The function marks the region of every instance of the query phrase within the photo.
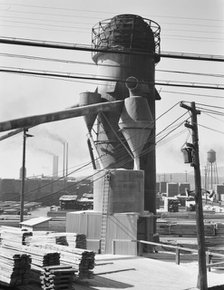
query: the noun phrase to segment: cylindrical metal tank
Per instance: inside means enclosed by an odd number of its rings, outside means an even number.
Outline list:
[[[207,160],[209,163],[213,163],[216,162],[216,152],[215,151],[211,149],[211,151],[210,149],[207,153]]]
[[[143,215],[144,209],[144,171],[140,170],[110,169],[112,170],[100,170],[94,174],[94,186],[93,190],[94,196],[94,202],[93,209],[98,212],[102,212],[106,209],[107,214],[129,212],[136,212]],[[106,180],[109,174],[110,178],[109,180]],[[104,198],[108,196],[108,199]],[[106,183],[109,182],[109,184]]]
[[[141,85],[140,96],[146,97],[154,122],[155,118],[155,100],[159,98],[155,88],[155,64],[159,61],[160,45],[160,26],[151,20],[143,18],[139,16],[130,14],[123,14],[104,21],[99,22],[92,30],[92,40],[93,48],[104,51],[93,53],[93,59],[97,66],[97,77],[111,80],[109,81],[100,81],[96,90],[101,96],[104,101],[110,101],[128,98],[129,94],[128,90],[125,84],[127,79],[132,76],[140,81]],[[98,114],[98,123],[95,144],[99,155],[104,168],[124,168],[128,169],[133,168],[133,162],[124,145],[126,141],[118,125],[120,113],[112,111]],[[140,168],[145,171],[145,193],[144,197],[145,203],[145,209],[154,213],[156,212],[155,165],[155,127],[154,127],[143,148],[144,154],[140,159]]]

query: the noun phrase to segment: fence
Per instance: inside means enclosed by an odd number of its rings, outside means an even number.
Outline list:
[[[181,251],[185,251],[198,254],[198,250],[196,249],[187,248],[179,246],[176,246],[159,243],[141,240],[140,240],[135,241],[139,244],[139,254],[140,256],[143,255],[143,246],[144,244],[154,246],[154,249],[156,245],[157,246],[169,248],[175,250],[175,258],[176,264],[178,264],[179,265],[181,261]],[[216,267],[219,266],[224,265],[224,254],[216,253],[208,251],[206,251],[206,259],[207,263],[206,267],[208,268],[208,271],[210,271],[212,267]],[[215,262],[217,263],[212,263],[213,256],[214,257],[220,258],[222,259],[223,257],[223,261]]]

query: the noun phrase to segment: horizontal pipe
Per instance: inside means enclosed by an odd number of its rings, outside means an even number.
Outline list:
[[[125,50],[120,50],[112,48],[99,49],[74,43],[68,43],[48,41],[43,41],[28,39],[19,38],[5,37],[0,36],[0,43],[6,44],[19,45],[39,47],[48,48],[60,49],[73,50],[83,51],[98,52],[107,53],[130,54],[140,54],[144,55],[145,54],[150,55],[150,53],[145,51]],[[160,57],[165,58],[184,59],[188,60],[209,61],[224,62],[224,58],[223,55],[211,55],[191,53],[163,51],[157,55]]]
[[[95,48],[91,46],[87,45],[83,45],[72,43],[68,43],[49,41],[42,41],[29,39],[17,38],[4,37],[0,37],[0,43],[5,44],[19,45],[35,47],[50,48],[57,49],[74,50],[91,52],[110,53],[120,54],[133,55],[149,55],[153,56],[154,54],[147,51],[138,50],[130,49],[123,50],[111,47],[101,48]]]
[[[121,111],[123,104],[123,100],[119,100],[117,101],[101,103],[91,105],[76,107],[78,108],[68,109],[51,113],[44,114],[31,116],[2,122],[0,122],[0,132],[16,129],[21,128],[26,128],[38,125],[44,123],[53,122],[86,115],[94,113],[96,114],[103,111]]]
[[[23,132],[23,128],[20,128],[20,129],[10,132],[0,137],[0,141],[2,141],[13,136],[22,132]]]

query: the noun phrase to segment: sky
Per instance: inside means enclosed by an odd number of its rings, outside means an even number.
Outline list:
[[[160,0],[122,1],[52,0],[47,1],[39,0],[0,0],[0,37],[14,37],[45,41],[52,41],[73,43],[83,45],[91,45],[91,28],[101,20],[107,19],[119,14],[136,14],[156,22],[161,26],[161,51],[167,52],[205,54],[210,56],[215,55],[223,55],[224,47],[224,2],[220,0]],[[202,111],[198,116],[199,130],[200,162],[202,167],[206,166],[207,160],[207,152],[211,149],[216,150],[217,164],[220,168],[224,166],[224,140],[223,119],[224,99],[223,90],[188,88],[184,88],[161,85],[156,87],[160,94],[162,100],[156,102],[156,116],[158,117],[167,111],[169,111],[156,121],[157,135],[157,173],[165,173],[193,171],[191,167],[184,163],[181,149],[186,142],[191,142],[190,131],[182,125],[166,137],[166,126],[184,114],[186,110],[180,107],[178,101],[195,102]],[[73,106],[79,102],[79,94],[84,91],[94,91],[96,87],[96,82],[46,78],[0,72],[0,122],[16,118],[57,111]],[[69,150],[69,172],[74,176],[91,172],[91,166],[86,166],[83,171],[78,171],[79,167],[89,164],[90,160],[86,140],[87,131],[82,117],[41,125],[29,130],[33,137],[27,139],[26,162],[27,176],[52,175],[52,155],[59,155],[59,170],[62,171],[63,142],[68,142]],[[0,67],[8,67],[89,75],[96,75],[96,67],[92,61],[90,52],[70,51],[0,44]],[[213,86],[223,85],[223,63],[161,58],[156,67],[156,82],[168,82],[181,81],[190,84],[204,83]],[[18,178],[22,162],[22,133],[0,142],[0,178]],[[176,122],[174,127],[185,120],[190,116],[186,115]]]

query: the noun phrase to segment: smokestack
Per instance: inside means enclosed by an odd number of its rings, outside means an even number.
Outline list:
[[[68,175],[68,142],[66,142],[66,160],[65,164],[66,172],[66,178]]]
[[[68,176],[68,142],[64,141],[66,142],[63,142],[63,176],[64,178]]]
[[[57,178],[58,176],[58,158],[59,160],[58,156],[54,155],[53,156],[53,177]]]

